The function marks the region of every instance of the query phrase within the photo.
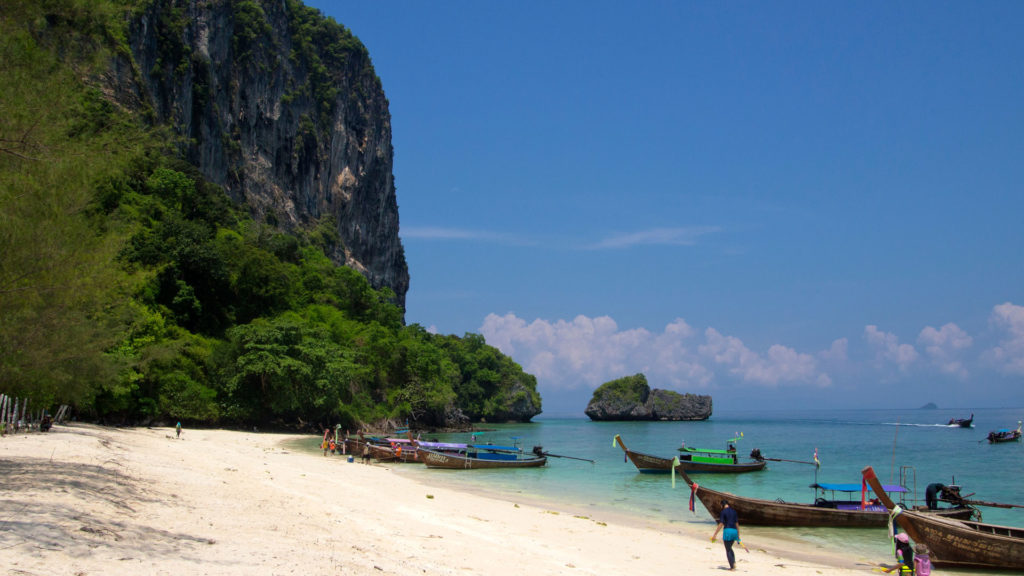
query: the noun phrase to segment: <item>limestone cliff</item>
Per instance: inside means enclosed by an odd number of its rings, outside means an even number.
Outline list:
[[[393,159],[389,105],[365,48],[347,29],[295,0],[155,0],[132,16],[126,50],[114,65],[110,86],[121,103],[151,112],[154,123],[170,125],[186,158],[198,167],[207,179],[224,187],[233,200],[246,203],[256,219],[291,231],[326,224],[337,231],[331,259],[361,271],[376,288],[389,287],[403,309],[410,278],[399,234],[398,210],[392,168]]]
[[[585,415],[596,421],[705,420],[712,415],[712,398],[706,395],[682,394],[673,391],[650,389],[645,376],[640,374],[605,383],[595,391],[585,411]]]

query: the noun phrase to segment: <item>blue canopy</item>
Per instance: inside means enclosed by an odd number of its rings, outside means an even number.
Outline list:
[[[862,485],[858,483],[818,483],[811,486],[819,489],[842,492],[860,492],[862,489]],[[883,489],[888,493],[894,492],[899,493],[907,492],[907,489],[898,485],[883,485]],[[871,490],[870,485],[866,489]]]

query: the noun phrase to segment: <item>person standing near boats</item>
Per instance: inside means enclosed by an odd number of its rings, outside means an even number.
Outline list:
[[[903,531],[894,535],[894,553],[897,561],[897,565],[891,569],[891,572],[899,575],[908,574],[913,574],[915,565],[914,554],[908,535]]]
[[[938,509],[938,501],[940,493],[944,496],[947,488],[943,483],[931,483],[926,488],[925,496],[926,504],[929,510],[934,510]]]
[[[715,531],[711,538],[714,543],[718,534],[722,530],[722,537],[730,570],[735,570],[735,554],[733,548],[733,544],[739,541],[738,526],[738,515],[735,510],[729,504],[727,500],[721,500],[722,508]]]
[[[334,443],[334,434],[330,428],[325,428],[324,435],[321,446],[323,451],[324,456],[326,456],[329,450],[333,453],[335,448]]]

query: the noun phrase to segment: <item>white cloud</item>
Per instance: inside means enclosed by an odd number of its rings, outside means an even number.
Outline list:
[[[992,325],[1004,333],[998,345],[988,352],[987,357],[995,363],[1000,370],[1015,375],[1024,374],[1024,307],[1007,302],[994,307],[990,319]]]
[[[614,320],[606,316],[591,318],[579,315],[570,322],[562,320],[551,322],[538,319],[528,324],[522,319],[511,313],[502,316],[488,314],[480,330],[487,342],[517,360],[527,371],[556,387],[576,388],[582,385],[593,387],[610,379],[632,374],[644,368],[637,365],[638,356],[655,337],[645,329],[620,330]]]
[[[658,228],[610,237],[602,240],[590,248],[595,249],[626,248],[639,245],[667,245],[690,246],[695,245],[699,237],[719,231],[719,227],[706,226],[704,227],[665,228]]]
[[[914,347],[908,344],[900,344],[897,336],[891,333],[882,332],[874,325],[867,325],[864,330],[865,337],[870,347],[874,349],[877,361],[895,364],[901,370],[905,370],[917,360],[918,354]]]
[[[831,379],[818,369],[814,357],[780,345],[771,346],[763,356],[745,347],[739,339],[722,335],[710,327],[705,332],[705,343],[696,347],[693,341],[696,332],[682,319],[676,319],[657,334],[642,328],[621,331],[613,318],[605,316],[594,318],[579,315],[571,321],[548,321],[539,319],[529,323],[509,312],[502,316],[491,314],[486,317],[480,331],[488,342],[513,358],[548,387],[564,389],[592,389],[609,380],[641,372],[645,374],[652,387],[690,392],[708,388],[713,381],[717,365],[746,382],[761,385],[777,385],[787,383],[804,383],[819,386],[829,386]]]
[[[701,354],[712,359],[715,363],[726,366],[730,372],[741,377],[746,382],[773,386],[782,383],[807,383],[823,386],[830,385],[831,381],[827,374],[820,373],[812,355],[797,352],[791,348],[776,344],[771,346],[763,356],[747,348],[739,338],[722,335],[710,326],[705,332],[706,343],[698,348]]]
[[[821,359],[827,362],[834,362],[839,363],[847,361],[848,357],[848,342],[847,338],[841,338],[834,341],[833,342],[828,350],[819,352],[818,355]]]
[[[459,240],[494,243],[510,245],[528,245],[533,242],[507,234],[489,231],[438,227],[417,227],[411,226],[401,228],[400,235],[403,239],[441,240]]]
[[[919,334],[917,341],[930,361],[943,372],[965,378],[969,375],[959,356],[960,352],[972,346],[973,340],[966,332],[953,323],[947,323],[939,329],[929,326],[925,327]]]

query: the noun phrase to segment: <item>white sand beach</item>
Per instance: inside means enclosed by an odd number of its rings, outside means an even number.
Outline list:
[[[78,424],[54,427],[50,432],[0,437],[0,568],[11,575],[171,575],[446,575],[609,575],[722,574],[727,567],[722,544],[709,542],[711,527],[701,533],[698,526],[644,526],[612,518],[595,517],[428,485],[395,473],[390,466],[360,464],[289,449],[287,442],[297,436],[216,430],[185,430],[180,440],[170,428],[113,428]],[[872,565],[793,543],[763,541],[744,537],[749,552],[739,549],[736,572],[762,575],[863,574],[872,572]]]

